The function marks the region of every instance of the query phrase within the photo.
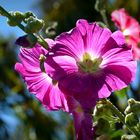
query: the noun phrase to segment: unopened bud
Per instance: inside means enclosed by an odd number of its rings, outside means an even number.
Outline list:
[[[44,25],[44,21],[33,17],[33,16],[30,17],[24,21],[28,24],[25,26],[25,31],[28,33],[36,33],[37,32],[41,29],[42,29]]]
[[[99,135],[104,134],[109,130],[110,126],[109,122],[106,120],[102,118],[100,118],[97,122],[96,127],[95,125],[96,133],[97,134]]]
[[[7,13],[3,12],[6,10],[4,8],[0,6],[0,16],[4,16],[7,17]]]
[[[45,32],[48,36],[54,36],[56,33],[55,29],[51,27],[48,27]]]
[[[21,22],[24,18],[24,14],[18,11],[17,11],[13,13],[14,18],[17,20],[19,21],[17,22]]]
[[[17,26],[18,24],[15,20],[11,19],[7,19],[7,24],[10,26]]]
[[[25,13],[24,16],[26,19],[32,16],[32,17],[36,18],[36,16],[31,12],[29,11]]]
[[[105,101],[99,101],[96,105],[96,106],[94,110],[94,116],[98,117],[99,118],[105,116],[112,116],[111,110],[110,110],[109,106],[105,103],[103,102]]]
[[[18,11],[14,12],[10,12],[10,13],[12,17],[12,19],[7,18],[9,19],[7,21],[8,25],[12,26],[16,26],[23,21],[24,17],[23,13],[22,13]]]
[[[140,112],[140,102],[136,101],[133,99],[129,99],[128,102],[128,106],[125,111],[125,114],[130,114],[128,113],[132,112],[136,114],[139,114]]]
[[[136,126],[139,121],[137,116],[133,113],[132,112],[128,114],[127,114],[125,118],[125,123],[130,126]]]
[[[140,42],[138,42],[138,48],[140,48]]]
[[[131,98],[128,100],[128,104],[131,105],[135,104],[137,102],[132,98]]]
[[[96,105],[94,112],[94,115],[97,116],[102,116],[100,115],[104,113],[102,112],[106,112],[104,111],[106,110],[102,104],[100,105]]]
[[[130,105],[128,105],[125,110],[124,113],[127,114],[131,113],[132,111]]]

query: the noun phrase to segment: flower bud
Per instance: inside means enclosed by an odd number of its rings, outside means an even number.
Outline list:
[[[33,35],[32,34],[28,34],[26,35],[25,35],[21,37],[20,37],[16,40],[15,44],[23,47],[30,47],[34,46],[37,42],[37,38]]]
[[[98,135],[105,134],[107,131],[108,133],[108,131],[110,127],[110,125],[108,121],[102,118],[100,118],[97,122],[96,126],[95,127],[97,136]]]
[[[24,18],[26,19],[32,16],[32,17],[36,18],[36,16],[31,12],[29,11],[24,14]]]
[[[33,17],[33,16],[28,17],[30,18],[25,19],[25,21],[27,24],[25,27],[25,31],[28,33],[35,33],[39,31],[39,30],[43,28],[44,24],[44,21]]]
[[[131,107],[129,106],[127,106],[124,112],[126,114],[128,114],[132,112]]]
[[[7,19],[7,24],[10,26],[17,26],[18,24],[15,20],[11,19]]]
[[[128,114],[127,114],[125,118],[125,123],[130,126],[136,126],[139,121],[137,116],[133,113],[132,112]]]
[[[128,100],[128,104],[131,105],[135,104],[137,102],[132,98],[131,98]]]
[[[19,22],[21,22],[24,18],[24,14],[18,11],[14,12],[12,16]]]
[[[112,114],[111,111],[108,106],[107,104],[102,101],[99,101],[96,105],[95,109],[94,110],[94,116],[98,117],[99,118],[105,116],[110,116],[111,118]]]
[[[136,136],[132,135],[123,135],[121,138],[121,140],[137,140]]]
[[[125,110],[125,114],[130,114],[128,113],[132,112],[137,114],[140,113],[140,102],[136,101],[133,99],[129,99],[128,102],[128,106]]]
[[[106,106],[101,104],[98,105],[97,104],[94,110],[94,115],[97,116],[102,116],[102,113],[103,115],[106,111]]]
[[[23,13],[22,13],[18,11],[14,12],[10,12],[10,13],[13,18],[12,19],[8,19],[7,21],[8,25],[12,26],[16,26],[23,21],[24,17]]]

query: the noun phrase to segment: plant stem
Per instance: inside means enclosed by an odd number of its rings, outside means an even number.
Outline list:
[[[104,101],[106,102],[106,105],[107,103],[115,115],[119,117],[120,121],[125,125],[126,125],[126,126],[129,130],[131,132],[139,139],[137,140],[140,140],[140,135],[135,128],[131,127],[125,123],[125,116],[112,104],[109,100],[105,99]]]
[[[47,49],[48,49],[48,45],[44,38],[39,34],[38,33],[38,37],[42,40],[41,45],[45,46],[43,47]]]
[[[107,18],[105,9],[102,10],[100,10],[100,13],[102,17],[103,21],[109,29],[109,24]]]

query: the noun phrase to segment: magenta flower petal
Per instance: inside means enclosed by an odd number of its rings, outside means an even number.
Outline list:
[[[101,50],[104,46],[106,42],[111,35],[112,34],[110,30],[106,28],[102,28],[98,25],[95,23],[89,23],[85,20],[78,20],[76,24],[76,28],[80,31],[83,39],[85,51],[86,52],[92,53],[92,55],[97,56],[99,56],[101,52]]]
[[[125,67],[127,66],[118,65],[111,65],[107,67],[105,71],[107,76],[106,77],[106,81],[112,89],[113,91],[115,90],[119,90],[125,87],[129,84],[130,80],[131,81],[135,79],[133,78],[135,73],[132,70],[131,68],[134,68],[135,68],[135,64],[134,66],[132,62],[132,65],[129,64],[130,67],[132,67],[130,68]],[[128,65],[128,63],[126,64],[127,65]],[[116,72],[117,71],[119,72]]]
[[[28,49],[21,48],[20,51],[21,53],[19,55],[20,60],[22,64],[23,64],[26,69],[30,71],[32,68],[32,71],[36,72],[40,72],[40,67],[39,60],[40,54],[45,54],[43,55],[47,54],[47,51],[44,49],[40,49],[40,46],[38,45],[36,45],[36,48]]]
[[[56,52],[54,52],[56,56],[58,51],[60,56],[61,53],[61,55],[65,55],[66,54],[75,58],[76,59],[78,59],[82,57],[81,55],[83,54],[84,50],[84,44],[81,34],[77,28],[74,28],[74,29],[67,33],[64,33],[57,37],[56,42],[57,44],[54,50],[52,50]],[[82,47],[78,48],[80,47],[76,47],[80,45]]]
[[[75,58],[77,60],[81,60],[84,53],[84,52],[88,52],[90,55],[92,52],[92,55],[97,56],[99,56],[100,51],[108,39],[111,35],[112,34],[110,30],[106,28],[102,28],[97,25],[96,23],[90,24],[85,20],[78,20],[76,24],[76,27],[69,32],[63,33],[59,36],[56,39],[55,43],[55,47],[52,48],[52,51],[56,56],[57,54],[62,55],[68,55]]]

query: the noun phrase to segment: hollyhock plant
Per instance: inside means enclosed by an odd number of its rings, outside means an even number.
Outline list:
[[[19,56],[20,62],[16,63],[15,68],[22,76],[27,86],[28,90],[36,96],[46,108],[48,110],[58,110],[60,109],[73,115],[76,134],[76,140],[93,140],[95,131],[94,127],[96,124],[97,134],[98,136],[100,129],[96,123],[100,122],[102,128],[101,117],[107,115],[107,119],[102,118],[102,122],[107,121],[114,120],[115,124],[117,119],[125,125],[135,138],[140,139],[140,135],[138,131],[139,127],[139,120],[137,116],[134,116],[140,111],[133,113],[134,107],[138,108],[139,102],[132,99],[128,101],[129,106],[123,115],[108,99],[103,99],[110,96],[111,92],[127,87],[134,78],[136,70],[136,63],[133,59],[131,45],[133,46],[133,53],[136,46],[138,50],[139,38],[139,25],[134,19],[127,15],[123,8],[121,11],[126,14],[121,14],[121,21],[116,21],[117,26],[120,26],[121,31],[117,31],[113,33],[107,28],[103,28],[95,23],[89,23],[85,20],[78,20],[75,28],[68,32],[60,34],[55,40],[47,39],[45,40],[39,33],[44,25],[44,21],[37,18],[33,13],[29,12],[24,13],[18,12],[9,12],[0,5],[0,14],[8,19],[7,23],[11,26],[17,26],[24,31],[26,35],[17,39],[16,43],[26,48],[21,48]],[[107,19],[105,13],[105,9],[102,10],[100,1],[96,0],[96,10],[100,12],[106,25],[107,23]],[[95,123],[93,124],[92,114],[94,117]],[[101,100],[96,104],[96,103],[101,97]],[[92,111],[96,105],[94,112]],[[99,139],[104,137],[98,137]],[[136,27],[133,31],[131,30]]]
[[[92,111],[96,103],[99,98],[106,98],[110,96],[111,92],[122,89],[127,86],[134,79],[136,68],[136,63],[133,59],[131,49],[126,44],[123,34],[119,31],[112,33],[108,28],[102,28],[95,23],[89,23],[85,20],[77,20],[76,27],[69,32],[63,33],[54,40],[46,39],[50,49],[46,50],[37,44],[31,49],[21,48],[19,56],[21,63],[16,63],[15,69],[20,72],[27,85],[28,90],[35,95],[42,103],[47,109],[52,110],[56,110],[61,109],[65,111],[73,114],[77,140],[92,140],[93,138],[94,131],[92,123]]]
[[[116,26],[122,31],[125,37],[128,44],[128,45],[132,45],[133,49],[133,54],[135,59],[138,60],[140,59],[140,45],[139,47],[140,43],[140,26],[137,20],[130,16],[128,14],[125,10],[124,8],[121,9],[113,11],[111,15],[112,19],[112,21],[114,21]]]

